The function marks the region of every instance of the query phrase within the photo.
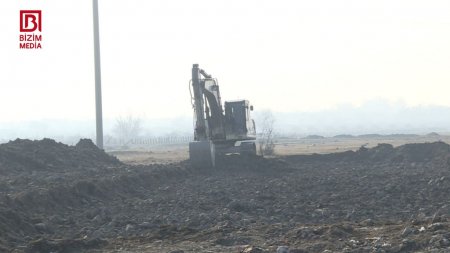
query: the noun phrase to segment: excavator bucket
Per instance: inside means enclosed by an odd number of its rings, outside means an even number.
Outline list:
[[[189,145],[189,155],[191,164],[195,166],[196,167],[215,167],[215,151],[214,144],[210,141],[196,141],[194,142],[190,142]]]

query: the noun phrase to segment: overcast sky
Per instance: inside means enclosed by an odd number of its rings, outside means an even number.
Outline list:
[[[267,109],[280,112],[299,111],[318,111],[344,104],[359,105],[369,100],[380,99],[403,102],[410,106],[423,105],[450,105],[450,1],[416,1],[412,0],[384,1],[347,1],[325,0],[320,1],[240,0],[167,0],[137,1],[99,0],[100,31],[104,109],[104,118],[114,118],[120,115],[132,114],[149,118],[172,118],[192,114],[188,86],[192,64],[197,63],[209,73],[218,78],[224,100],[243,98],[250,99],[256,110]],[[92,28],[92,2],[88,0],[9,0],[0,2],[0,122],[53,118],[58,119],[86,120],[94,118],[94,78]],[[41,9],[43,14],[43,50],[19,50],[19,13],[20,9]]]

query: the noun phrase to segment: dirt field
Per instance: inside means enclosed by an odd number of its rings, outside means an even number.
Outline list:
[[[322,138],[280,139],[276,140],[276,156],[298,155],[311,154],[323,154],[350,151],[348,150],[356,151],[362,146],[370,148],[376,146],[381,143],[391,144],[395,147],[410,143],[422,143],[442,141],[450,144],[450,135],[445,135],[429,134],[427,135],[408,135],[374,136],[342,137]],[[165,164],[187,160],[189,155],[187,144],[173,144],[164,146],[142,147],[136,148],[132,151],[110,151],[108,153],[116,157],[124,163],[134,165],[161,163]]]
[[[113,152],[119,160],[99,150],[87,139],[74,146],[68,146],[46,139],[41,141],[17,140],[0,146],[0,252],[247,252],[344,252],[450,252],[450,146],[443,142],[401,145],[412,140],[395,140],[395,146],[374,144],[389,141],[373,140],[369,144],[366,139],[329,142],[322,140],[304,140],[277,145],[278,156],[271,158],[247,158],[236,156],[224,157],[217,169],[199,169],[193,167],[185,160],[188,150],[181,148],[172,151],[161,149],[150,152]],[[330,154],[300,155],[295,153],[323,153],[329,150],[335,150]]]

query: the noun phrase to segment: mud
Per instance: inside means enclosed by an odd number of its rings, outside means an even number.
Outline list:
[[[0,252],[175,252],[276,252],[281,245],[291,252],[450,252],[450,238],[450,146],[442,142],[419,144],[409,144],[395,148],[386,143],[370,149],[323,155],[292,156],[272,158],[229,156],[222,159],[217,169],[196,169],[187,161],[169,164],[157,164],[142,166],[124,164],[100,150],[90,140],[82,140],[75,146],[68,146],[45,138],[41,141],[17,140],[0,146]]]

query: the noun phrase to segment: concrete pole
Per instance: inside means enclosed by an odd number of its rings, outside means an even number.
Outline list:
[[[102,103],[101,80],[101,76],[100,53],[99,30],[98,5],[98,0],[93,0],[93,20],[94,42],[94,47],[95,69],[95,91],[96,113],[96,143],[99,149],[103,149],[103,132],[102,109]]]

